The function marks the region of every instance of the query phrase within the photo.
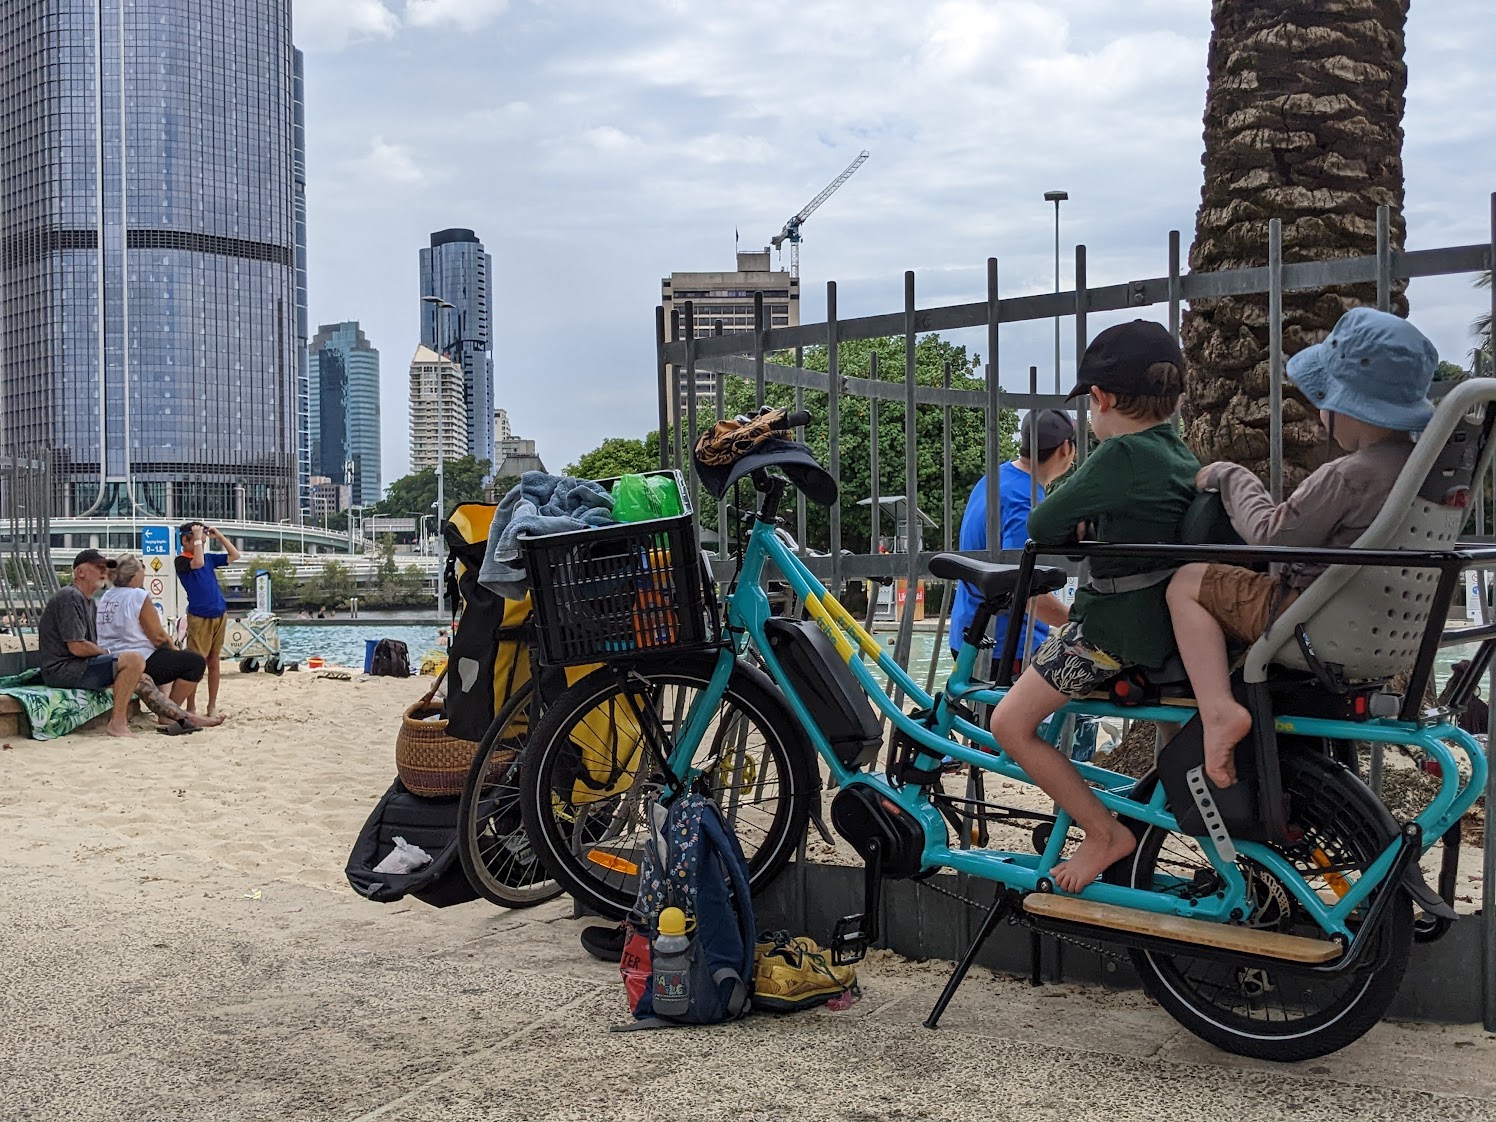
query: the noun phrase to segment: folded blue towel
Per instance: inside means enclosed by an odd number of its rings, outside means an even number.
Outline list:
[[[612,513],[613,499],[604,488],[592,481],[532,471],[525,473],[499,504],[491,524],[487,550],[479,575],[479,584],[508,599],[521,599],[529,589],[530,584],[520,556],[519,537],[547,535],[616,524]]]

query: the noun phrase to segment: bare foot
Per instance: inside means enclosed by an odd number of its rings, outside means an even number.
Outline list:
[[[106,733],[111,736],[122,738],[136,738],[136,734],[131,730],[127,722],[121,722],[117,724],[111,721],[106,727]]]
[[[1132,852],[1136,843],[1133,833],[1125,826],[1113,819],[1111,830],[1100,836],[1087,835],[1072,858],[1057,867],[1053,874],[1054,883],[1065,892],[1078,893],[1095,881],[1106,869]]]
[[[1252,720],[1249,711],[1233,700],[1226,706],[1212,712],[1200,711],[1204,734],[1204,748],[1205,770],[1209,779],[1218,788],[1228,788],[1236,783],[1235,754],[1236,745],[1251,732]]]
[[[188,712],[186,719],[189,723],[198,728],[205,728],[214,727],[223,723],[225,717],[221,716],[202,716],[193,712]]]
[[[213,706],[210,706],[207,711],[209,717],[218,717],[221,721],[228,718],[232,715],[227,712],[220,710]]]

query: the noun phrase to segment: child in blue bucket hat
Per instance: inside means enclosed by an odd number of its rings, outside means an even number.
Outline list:
[[[1412,434],[1425,428],[1434,412],[1427,393],[1439,358],[1433,344],[1407,320],[1372,308],[1356,307],[1345,313],[1325,340],[1290,357],[1285,371],[1314,407],[1333,441],[1348,453],[1311,473],[1285,502],[1277,504],[1258,478],[1239,464],[1215,463],[1202,467],[1195,481],[1200,490],[1218,490],[1234,528],[1249,545],[1343,548],[1353,545],[1379,514],[1412,449]],[[1178,647],[1197,699],[1204,735],[1206,774],[1218,788],[1235,783],[1234,747],[1250,731],[1251,715],[1232,697],[1225,638],[1249,644],[1265,633],[1272,622],[1325,568],[1319,565],[1286,565],[1275,575],[1228,565],[1194,563],[1183,566],[1171,580],[1167,598]]]

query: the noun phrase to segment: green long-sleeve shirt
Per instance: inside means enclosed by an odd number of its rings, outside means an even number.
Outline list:
[[[1201,465],[1166,422],[1146,430],[1103,440],[1070,479],[1032,510],[1028,522],[1029,535],[1039,544],[1049,546],[1075,542],[1079,522],[1092,523],[1096,540],[1112,543],[1177,543],[1180,523],[1196,494],[1195,477]],[[1084,638],[1127,664],[1162,666],[1175,649],[1164,582],[1137,591],[1107,595],[1080,590],[1070,616],[1083,623]],[[1154,560],[1097,557],[1090,566],[1093,577],[1108,578],[1145,573],[1162,567]]]

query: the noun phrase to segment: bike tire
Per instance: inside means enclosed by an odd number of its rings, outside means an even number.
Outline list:
[[[578,683],[548,706],[521,761],[521,809],[528,835],[556,880],[587,910],[618,920],[626,915],[636,899],[638,862],[647,833],[643,817],[653,783],[661,779],[658,754],[673,745],[672,728],[682,720],[691,696],[708,686],[717,660],[713,652],[678,657],[638,675],[603,667]],[[697,762],[723,761],[704,769],[694,786],[717,802],[744,849],[753,890],[762,889],[783,869],[807,827],[812,790],[811,750],[783,697],[763,673],[740,662],[734,669],[710,733],[698,750]],[[630,731],[634,702],[647,697],[661,720],[655,736],[670,739],[664,746]],[[607,775],[598,779],[599,760],[611,752]],[[763,797],[773,784],[772,809]]]
[[[1381,927],[1357,964],[1344,975],[1327,975],[1289,968],[1257,969],[1203,957],[1134,949],[1131,955],[1145,990],[1188,1030],[1224,1051],[1265,1060],[1291,1062],[1317,1058],[1349,1045],[1378,1023],[1395,997],[1408,963],[1413,933],[1412,907],[1407,895],[1399,890],[1383,915]],[[1300,869],[1318,891],[1340,894],[1351,884],[1348,873],[1362,873],[1396,835],[1385,811],[1366,787],[1344,767],[1319,754],[1286,753],[1282,757],[1283,783],[1295,841],[1276,848]],[[1135,887],[1155,887],[1161,864],[1178,867],[1165,873],[1181,891],[1188,891],[1190,838],[1148,826],[1127,865],[1126,879]],[[1275,929],[1310,935],[1318,930],[1273,878],[1243,859],[1243,869],[1258,894],[1256,916]],[[1279,1001],[1276,1020],[1270,1001]],[[1161,861],[1166,846],[1173,857]]]
[[[535,718],[535,686],[531,680],[516,688],[488,727],[470,766],[459,801],[458,828],[459,856],[464,873],[476,892],[492,903],[511,908],[531,907],[558,897],[564,890],[539,858],[525,832],[518,802],[518,775],[530,725]]]

